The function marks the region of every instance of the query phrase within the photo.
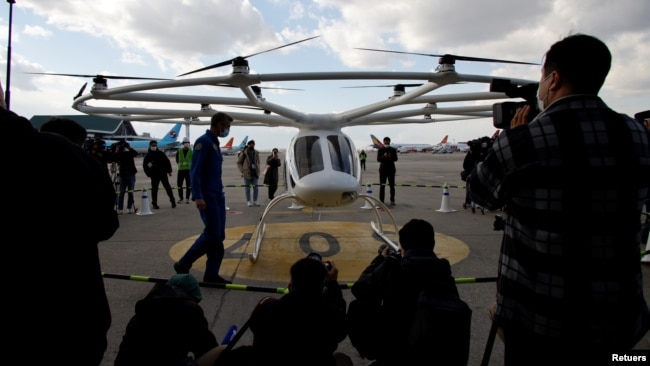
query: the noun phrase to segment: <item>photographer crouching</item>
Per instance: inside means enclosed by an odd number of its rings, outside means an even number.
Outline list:
[[[409,341],[412,320],[420,292],[426,288],[440,296],[458,298],[458,292],[449,262],[445,259],[438,258],[433,250],[435,245],[434,228],[429,222],[418,219],[412,219],[399,230],[400,253],[383,244],[379,249],[379,253],[362,273],[351,289],[355,299],[350,304],[348,310],[348,335],[353,345],[364,359],[376,360],[376,365],[417,365],[423,360],[440,360],[445,357],[462,358],[462,354],[444,354],[435,350],[436,345],[430,344],[426,347],[413,347]],[[440,364],[453,365],[457,362],[442,362]],[[385,343],[390,340],[390,347]]]
[[[640,233],[639,216],[650,186],[650,132],[632,118],[609,108],[598,95],[611,66],[611,53],[603,42],[589,35],[575,34],[554,43],[546,53],[536,94],[537,104],[541,112],[529,122],[530,104],[519,107],[510,121],[510,128],[501,132],[484,161],[479,163],[467,179],[471,199],[491,210],[505,205],[507,214],[498,268],[497,305],[495,321],[504,331],[504,365],[546,365],[555,363],[601,365],[611,363],[614,356],[629,352],[650,328],[650,312],[644,299],[640,261]]]

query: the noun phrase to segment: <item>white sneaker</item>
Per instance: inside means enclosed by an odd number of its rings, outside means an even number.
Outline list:
[[[123,210],[117,210],[117,214],[120,215],[124,214],[123,213]]]
[[[254,204],[250,201],[248,201],[247,204],[248,207],[250,207]]]
[[[188,200],[187,198],[185,201],[186,204],[189,204],[190,202],[189,198]]]
[[[135,208],[130,208],[127,210],[128,214],[133,214],[135,212],[134,209]]]
[[[256,201],[254,202],[254,206],[260,206],[261,205],[260,202]]]

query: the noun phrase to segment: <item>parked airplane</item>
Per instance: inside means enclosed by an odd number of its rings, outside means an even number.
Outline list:
[[[435,154],[442,153],[465,152],[469,150],[469,145],[465,142],[452,143],[448,142],[448,135],[445,135],[441,141],[441,142],[435,145],[431,152]]]
[[[164,151],[166,150],[177,149],[179,145],[177,141],[182,124],[181,123],[177,123],[170,129],[162,139],[157,140],[159,149]],[[149,146],[149,142],[157,139],[139,140],[130,141],[127,139],[122,139],[118,140],[105,140],[106,146],[110,146],[116,143],[123,141],[127,141],[132,149],[136,150],[140,154],[146,154],[148,150]]]
[[[248,142],[248,136],[245,136],[245,137],[239,145],[232,147],[233,138],[232,137],[229,141],[230,146],[229,147],[227,143],[225,146],[221,147],[221,151],[223,155],[235,155],[245,148]]]
[[[226,144],[220,147],[222,154],[223,154],[227,151],[231,149],[232,149],[232,145],[234,141],[234,137],[231,137],[227,142]]]
[[[399,153],[418,152],[430,151],[434,146],[430,144],[419,144],[393,143],[391,140],[391,146],[395,148]],[[372,141],[372,147],[378,149],[384,147],[384,145],[378,138],[371,134],[370,136]]]

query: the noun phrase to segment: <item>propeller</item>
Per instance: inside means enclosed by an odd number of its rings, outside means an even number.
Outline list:
[[[82,95],[84,91],[87,86],[88,83],[87,82],[83,84],[83,85],[80,89],[77,95],[73,97],[73,101],[74,100],[78,98]]]
[[[53,73],[31,72],[26,73],[29,74],[48,75],[59,76],[82,77],[90,77],[101,80],[104,79],[122,79],[145,80],[170,80],[172,79],[154,78],[140,77],[122,76],[100,75],[101,74],[91,75],[75,74]]]
[[[454,64],[456,60],[463,61],[485,62],[506,63],[515,64],[534,65],[538,65],[540,64],[534,63],[495,59],[484,58],[465,56],[449,54],[440,55],[434,54],[430,54],[409,52],[386,50],[363,48],[355,48],[355,49],[380,52],[395,53],[399,54],[416,55],[434,57],[440,57],[439,64]]]
[[[253,56],[283,48],[289,46],[309,40],[320,37],[321,36],[314,36],[301,40],[270,49],[252,54],[247,56],[240,56],[208,66],[192,71],[179,75],[178,77],[184,76],[195,73],[232,64],[234,66],[247,66],[247,62],[246,59]]]

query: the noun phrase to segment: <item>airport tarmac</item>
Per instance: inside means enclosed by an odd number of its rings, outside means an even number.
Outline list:
[[[316,250],[327,260],[333,260],[340,270],[339,283],[351,284],[374,257],[382,240],[373,232],[370,223],[376,216],[362,200],[343,207],[316,209],[308,208],[296,209],[289,201],[281,202],[269,214],[258,260],[253,264],[247,257],[255,243],[252,239],[267,202],[267,188],[259,187],[260,207],[247,207],[235,156],[225,156],[223,179],[228,209],[226,237],[226,254],[220,274],[242,286],[237,289],[202,287],[203,299],[201,303],[213,332],[220,342],[232,323],[241,327],[260,298],[268,295],[281,296],[278,292],[287,287],[290,264]],[[497,266],[502,232],[492,230],[495,213],[465,210],[461,207],[466,193],[459,175],[464,154],[437,154],[414,153],[398,155],[396,181],[396,205],[389,209],[400,227],[412,218],[424,219],[432,223],[436,231],[436,254],[451,260],[453,276],[466,282],[458,285],[461,296],[473,310],[469,365],[480,365],[490,327],[486,309],[495,301]],[[158,193],[159,210],[153,210],[151,215],[120,215],[120,227],[113,237],[99,245],[104,280],[112,314],[112,324],[108,336],[108,346],[102,365],[113,365],[125,328],[134,311],[135,303],[146,295],[153,285],[152,281],[166,279],[174,274],[173,264],[193,242],[203,226],[193,202],[180,204],[173,210],[163,190]],[[369,183],[373,196],[379,197],[378,164],[374,152],[370,152],[362,181],[365,194]],[[136,207],[142,211],[142,189],[151,185],[142,171],[142,158],[136,158],[136,165],[140,171],[136,179]],[[368,365],[371,361],[361,359],[347,338],[338,349],[351,356],[355,365]],[[489,365],[503,365],[503,346],[497,338],[492,353]],[[381,213],[385,235],[397,243],[396,231],[385,213]],[[204,261],[199,260],[191,271],[200,281],[203,276]],[[648,266],[644,264],[644,283],[646,298],[649,294]],[[252,344],[252,335],[249,329],[237,345]],[[650,349],[650,336],[646,335],[638,345],[638,349]],[[441,212],[445,184],[449,192],[444,206],[454,212]],[[173,158],[174,172],[169,182],[175,187],[176,169]],[[346,288],[343,294],[348,302],[354,298]],[[392,339],[385,339],[386,346],[390,347]],[[318,324],[319,318],[305,320]],[[285,190],[280,186],[277,195]]]

